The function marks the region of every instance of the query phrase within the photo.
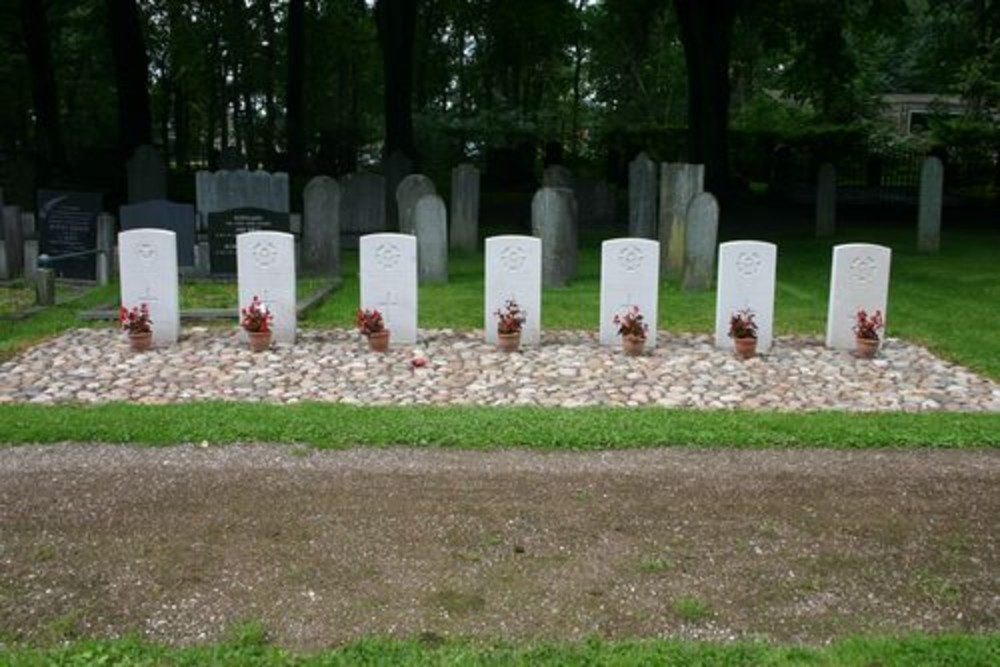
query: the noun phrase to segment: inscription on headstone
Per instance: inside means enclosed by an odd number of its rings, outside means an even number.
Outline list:
[[[280,213],[263,209],[241,208],[211,213],[208,217],[208,234],[211,272],[215,274],[233,274],[237,272],[236,255],[236,237],[240,234],[257,231],[289,232],[289,217],[287,213]]]
[[[102,196],[98,193],[40,190],[37,195],[37,217],[40,253],[52,257],[95,250],[97,242],[97,218],[101,211]],[[52,265],[58,275],[69,278],[95,280],[97,276],[96,257],[95,253],[56,261]]]
[[[659,265],[659,242],[634,237],[604,241],[602,247],[600,301],[600,340],[603,345],[613,345],[619,342],[618,330],[613,321],[616,316],[637,305],[648,327],[647,346],[651,348],[656,347],[657,337]]]

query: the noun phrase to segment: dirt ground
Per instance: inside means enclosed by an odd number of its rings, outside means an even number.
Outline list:
[[[893,633],[913,630],[1000,632],[1000,452],[917,450],[729,450],[669,449],[587,453],[500,450],[481,452],[402,448],[325,451],[274,445],[158,448],[70,444],[0,449],[0,641],[41,643],[85,636],[116,636],[132,630],[159,641],[186,643],[217,639],[238,622],[258,619],[277,643],[296,648],[318,648],[369,635],[574,640],[594,633],[606,637],[760,638],[816,644],[851,633]]]

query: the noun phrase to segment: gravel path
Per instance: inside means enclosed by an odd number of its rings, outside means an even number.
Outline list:
[[[803,410],[816,409],[906,411],[1000,411],[1000,384],[937,358],[924,349],[895,339],[888,342],[879,360],[860,360],[848,353],[827,350],[817,338],[779,337],[771,354],[744,363],[713,347],[708,336],[669,335],[652,354],[636,359],[625,357],[618,347],[600,347],[592,332],[546,332],[543,346],[507,356],[482,341],[481,331],[424,330],[420,346],[431,361],[425,369],[411,369],[412,346],[397,346],[384,355],[370,353],[353,330],[303,331],[296,346],[278,346],[268,353],[253,355],[238,341],[236,331],[189,327],[179,345],[141,355],[130,353],[120,334],[109,329],[70,331],[0,365],[0,403],[29,402],[33,403],[127,401],[150,403],[214,399],[294,403],[305,400],[381,405],[446,404],[574,406],[593,405],[655,405],[667,407]]]
[[[115,636],[131,631],[175,644],[219,639],[234,622],[257,618],[280,644],[312,649],[372,634],[466,636],[507,640],[651,637],[752,638],[818,643],[853,633],[925,631],[999,632],[1000,628],[1000,452],[993,450],[654,450],[582,453],[499,450],[480,452],[402,448],[323,451],[273,445],[155,448],[71,444],[6,448],[0,454],[0,640],[54,641],[88,635]]]

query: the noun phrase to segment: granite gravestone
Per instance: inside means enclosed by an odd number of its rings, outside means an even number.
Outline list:
[[[447,212],[443,200],[435,194],[421,196],[414,209],[415,230],[418,244],[418,275],[420,283],[437,283],[448,282]]]
[[[177,244],[177,261],[181,267],[194,267],[195,227],[195,214],[193,205],[170,202],[165,200],[153,200],[120,207],[121,226],[123,230],[146,228],[168,230],[174,232]]]
[[[541,239],[542,251],[542,284],[547,288],[564,286],[574,277],[573,270],[575,264],[574,229],[574,212],[575,201],[571,190],[563,188],[554,188],[544,187],[537,191],[532,202],[532,230],[534,236]]]
[[[629,236],[635,238],[657,239],[656,221],[657,187],[656,164],[644,153],[640,153],[629,165]]]
[[[336,180],[327,176],[319,176],[310,180],[303,193],[304,207],[302,250],[304,271],[328,277],[336,277],[340,275],[340,218],[342,190]]]
[[[208,236],[210,267],[213,274],[234,274],[237,270],[237,249],[236,240],[239,235],[257,231],[289,232],[289,214],[256,208],[240,208],[215,212],[208,215]]]
[[[659,212],[660,221],[659,234],[661,257],[661,271],[666,278],[682,278],[684,271],[686,241],[685,236],[689,225],[687,216],[690,205],[696,196],[704,190],[704,166],[699,164],[667,163],[662,166],[661,174]]]
[[[357,248],[360,236],[371,233],[377,233],[386,231],[386,210],[385,179],[382,175],[362,172],[358,172],[349,175],[342,180],[341,212],[340,217],[342,245],[349,248]]]
[[[427,177],[421,174],[409,174],[401,181],[396,191],[396,203],[399,216],[398,222],[400,234],[415,234],[415,229],[414,211],[417,203],[421,197],[431,194],[437,194],[433,182]]]
[[[149,309],[154,346],[170,345],[177,342],[180,330],[180,319],[177,250],[177,242],[174,232],[160,229],[135,229],[118,234],[119,269],[121,282],[121,304],[130,310],[145,303]]]
[[[944,170],[943,164],[939,158],[931,156],[925,159],[921,171],[918,222],[918,251],[926,253],[937,253],[940,249],[940,235],[943,198]]]
[[[52,258],[68,254],[95,251],[97,246],[97,218],[101,211],[102,196],[98,193],[40,190],[37,194],[37,220],[39,240],[39,253]],[[51,266],[63,277],[87,280],[97,280],[97,260],[96,253],[89,254],[54,261]]]
[[[685,244],[683,270],[681,285],[683,290],[700,290],[709,288],[713,276],[718,232],[719,206],[713,194],[703,191],[693,199],[689,207],[683,224],[685,228],[683,235]]]
[[[649,348],[656,347],[657,338],[659,267],[659,242],[636,238],[605,240],[602,245],[600,296],[600,342],[604,345],[614,345],[620,342],[617,327],[614,323],[614,316],[623,314],[634,306],[638,307],[648,327],[646,342]]]
[[[462,164],[452,169],[451,192],[451,229],[450,240],[451,248],[466,252],[473,252],[477,249],[478,241],[479,208],[480,200],[480,174],[478,169],[470,164]]]
[[[153,146],[144,144],[139,146],[126,164],[127,175],[128,203],[133,204],[151,200],[161,200],[166,199],[167,181],[167,170],[163,159]]]
[[[733,241],[719,244],[718,275],[715,326],[715,344],[718,349],[733,350],[733,340],[728,336],[730,319],[737,311],[748,309],[754,314],[754,320],[758,327],[757,350],[766,353],[772,345],[776,259],[777,248],[774,244],[756,241]]]
[[[487,238],[485,242],[485,311],[484,324],[486,341],[492,343],[497,343],[497,311],[502,309],[508,300],[514,300],[527,318],[522,326],[521,343],[528,345],[539,345],[541,333],[541,239],[518,235],[506,235]]]

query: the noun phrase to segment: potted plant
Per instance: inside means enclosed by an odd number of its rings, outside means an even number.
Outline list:
[[[514,299],[507,299],[504,307],[494,312],[498,322],[497,326],[498,346],[503,352],[512,352],[517,350],[520,344],[522,327],[527,317]]]
[[[648,330],[638,306],[634,305],[625,311],[614,316],[613,322],[618,328],[618,333],[622,338],[623,350],[627,356],[637,356],[642,354]]]
[[[119,318],[122,330],[127,332],[129,343],[132,350],[136,352],[143,352],[149,350],[152,344],[152,331],[151,326],[152,322],[147,304],[143,301],[138,307],[134,307],[130,310],[123,305],[120,307]]]
[[[878,351],[880,344],[880,336],[879,332],[884,326],[884,320],[880,310],[876,310],[870,317],[865,309],[859,309],[856,314],[855,324],[853,328],[856,338],[856,353],[860,358],[872,359]]]
[[[241,326],[247,333],[250,348],[252,352],[260,352],[268,348],[271,342],[271,323],[273,319],[273,315],[258,296],[254,295],[250,304],[241,310]]]
[[[756,353],[758,326],[754,320],[755,315],[751,309],[746,308],[736,312],[731,316],[728,335],[733,340],[735,357],[742,359],[748,359],[753,357]]]
[[[377,309],[370,310],[366,309],[358,309],[356,316],[356,324],[360,333],[368,339],[369,346],[372,351],[379,352],[385,352],[388,348],[390,333],[385,327],[383,316]]]

